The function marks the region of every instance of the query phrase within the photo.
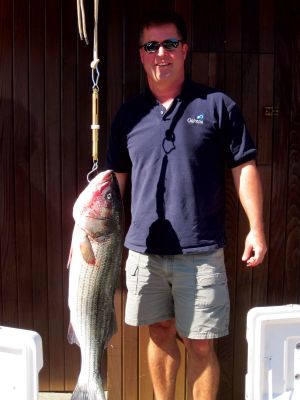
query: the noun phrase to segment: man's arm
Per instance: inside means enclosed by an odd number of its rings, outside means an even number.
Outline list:
[[[115,173],[119,186],[122,199],[124,198],[124,196],[126,185],[127,180],[128,176],[128,173]]]
[[[261,183],[259,173],[254,161],[250,161],[232,169],[233,178],[238,195],[249,220],[250,230],[246,238],[245,245],[245,249],[242,258],[242,260],[246,262],[248,267],[254,267],[262,263],[267,250],[263,222],[263,199]]]

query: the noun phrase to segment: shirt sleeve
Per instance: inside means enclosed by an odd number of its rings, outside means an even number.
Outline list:
[[[228,110],[228,116],[226,126],[226,152],[227,164],[229,168],[233,168],[246,162],[256,159],[257,152],[254,143],[248,130],[246,126],[243,118],[236,104],[232,104],[234,105]]]
[[[107,155],[106,164],[107,168],[115,171],[116,172],[130,172],[131,168],[131,162],[128,151],[127,144],[127,137],[125,129],[124,131],[123,114],[122,107],[116,115],[113,121],[111,128],[111,132],[109,140]]]

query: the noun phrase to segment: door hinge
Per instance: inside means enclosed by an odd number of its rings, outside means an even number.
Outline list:
[[[279,108],[277,108],[270,106],[266,106],[265,108],[264,106],[265,116],[270,117],[277,117],[279,114]]]

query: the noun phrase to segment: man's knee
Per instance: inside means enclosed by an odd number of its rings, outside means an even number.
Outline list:
[[[186,348],[189,354],[194,355],[201,358],[206,357],[215,357],[214,342],[212,339],[192,339],[184,338],[183,340]]]
[[[159,346],[161,344],[173,338],[176,338],[176,331],[175,324],[173,320],[167,320],[169,321],[164,321],[157,323],[149,325],[149,332],[151,340]]]

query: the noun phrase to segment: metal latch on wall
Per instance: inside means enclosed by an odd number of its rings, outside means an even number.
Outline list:
[[[267,106],[265,107],[264,108],[265,116],[270,117],[277,117],[279,114],[279,108],[276,108],[271,106]]]

